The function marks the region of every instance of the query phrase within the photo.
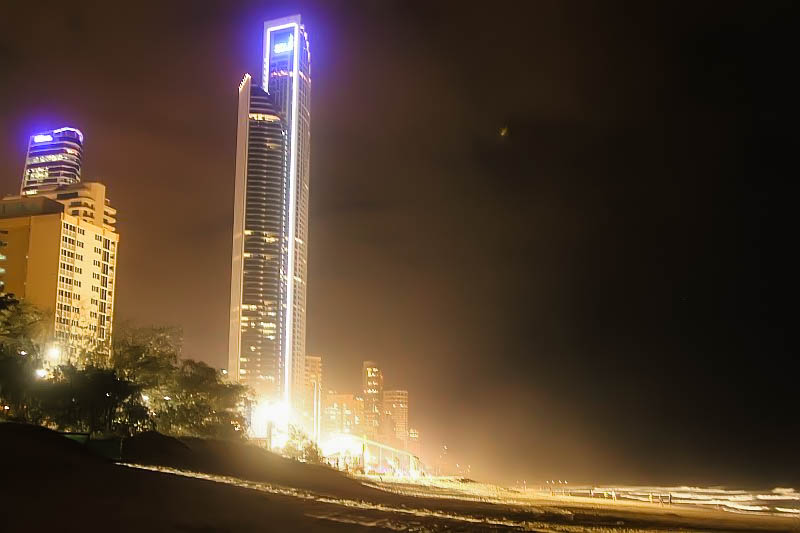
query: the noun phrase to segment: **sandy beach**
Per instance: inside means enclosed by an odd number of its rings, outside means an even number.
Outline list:
[[[0,494],[3,510],[0,526],[1,531],[115,531],[124,532],[186,531],[219,532],[278,531],[573,531],[800,531],[800,520],[792,517],[757,516],[675,506],[527,493],[496,487],[490,496],[482,483],[463,491],[456,485],[430,483],[426,486],[382,480],[350,478],[327,468],[293,462],[248,445],[152,438],[139,440],[121,465],[93,455],[82,446],[44,428],[0,423],[0,450],[4,462]]]

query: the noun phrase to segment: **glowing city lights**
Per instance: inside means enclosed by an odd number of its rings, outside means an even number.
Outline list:
[[[37,134],[39,135],[35,135],[33,139],[35,143],[50,142],[54,139],[51,135],[43,134]]]
[[[35,375],[39,378],[45,378],[47,375],[47,370],[43,369],[38,369],[35,371]]]

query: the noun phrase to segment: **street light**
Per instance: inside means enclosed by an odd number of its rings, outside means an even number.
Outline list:
[[[47,370],[43,369],[37,369],[35,372],[36,376],[39,378],[43,378],[47,376]]]

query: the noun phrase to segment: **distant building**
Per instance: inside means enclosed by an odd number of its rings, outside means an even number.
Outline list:
[[[2,248],[4,271],[0,273],[5,291],[40,308],[53,316],[53,339],[64,355],[73,355],[85,348],[101,348],[110,342],[113,322],[116,262],[118,235],[110,224],[94,225],[94,216],[72,215],[66,212],[71,199],[54,200],[48,197],[61,194],[56,191],[28,197],[11,197],[0,201],[0,232],[6,245]],[[101,184],[103,199],[95,209],[104,210],[104,188]],[[68,186],[72,191],[79,185]]]
[[[404,390],[383,390],[383,409],[391,421],[391,425],[393,429],[393,437],[400,442],[403,447],[407,444],[409,435],[408,420],[408,391]]]
[[[305,358],[305,387],[306,393],[303,410],[303,416],[307,419],[304,423],[307,427],[311,427],[311,435],[314,442],[318,441],[321,433],[322,401],[323,390],[322,359],[320,356],[313,356],[307,355]]]
[[[422,445],[419,433],[417,429],[413,428],[409,428],[407,450],[414,455],[421,458],[422,452]]]
[[[26,195],[80,182],[81,167],[83,154],[83,134],[77,129],[70,127],[64,127],[31,135],[29,140],[27,154],[20,191],[21,195]]]
[[[364,431],[368,438],[375,439],[380,433],[382,409],[383,387],[383,376],[381,370],[374,361],[364,361],[362,367],[362,380],[364,399]]]
[[[341,434],[352,434],[358,436],[363,436],[362,432],[363,406],[363,399],[353,394],[341,394],[330,390],[326,395],[324,403],[322,426],[324,435]]]

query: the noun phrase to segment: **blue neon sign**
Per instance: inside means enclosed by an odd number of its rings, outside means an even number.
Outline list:
[[[274,45],[273,50],[274,53],[277,54],[287,53],[293,50],[294,44],[293,34],[290,34],[286,42],[279,42]]]

